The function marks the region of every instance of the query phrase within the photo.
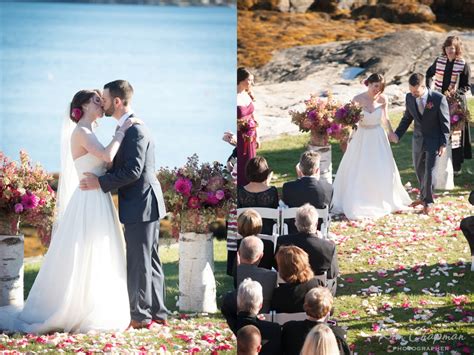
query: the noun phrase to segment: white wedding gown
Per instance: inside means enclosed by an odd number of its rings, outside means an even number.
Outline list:
[[[101,331],[120,331],[126,329],[130,321],[129,303],[127,290],[126,265],[124,238],[111,195],[100,190],[83,191],[78,188],[74,191],[63,217],[52,237],[50,246],[23,309],[15,309],[11,306],[0,308],[0,329],[20,331],[31,333],[44,333],[54,331],[60,331],[85,333],[92,330]],[[99,176],[105,173],[105,163],[98,158],[89,153],[75,160],[74,164],[79,178],[86,172],[91,172]]]
[[[359,122],[358,128],[354,133],[340,164],[333,185],[333,204],[332,213],[337,214],[343,214],[349,219],[378,218],[396,211],[406,209],[411,202],[410,197],[402,185],[398,169],[394,160],[391,148],[386,134],[381,124],[382,110],[379,106],[374,112],[363,111],[364,118]]]

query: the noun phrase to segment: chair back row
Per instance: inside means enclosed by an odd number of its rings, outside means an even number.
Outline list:
[[[279,236],[288,234],[288,225],[284,221],[291,219],[295,219],[298,208],[297,207],[291,208],[280,207],[276,208],[254,207],[250,207],[246,208],[241,208],[237,209],[237,214],[238,216],[246,210],[251,209],[255,210],[263,219],[268,219],[276,221],[273,227],[273,236]],[[323,238],[328,239],[329,220],[329,210],[327,206],[323,209],[317,209],[319,219],[322,219],[322,223],[320,229]],[[276,243],[276,237],[275,239],[275,245]]]

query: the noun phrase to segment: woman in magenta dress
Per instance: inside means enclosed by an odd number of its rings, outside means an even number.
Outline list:
[[[259,142],[257,134],[257,128],[258,124],[253,115],[254,110],[253,97],[250,92],[253,81],[253,76],[247,69],[240,67],[237,71],[237,157],[237,173],[238,171],[237,182],[238,186],[243,186],[248,184],[245,175],[245,167],[248,161],[256,155],[256,151],[259,147]]]

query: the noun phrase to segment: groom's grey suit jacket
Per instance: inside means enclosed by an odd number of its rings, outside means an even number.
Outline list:
[[[415,97],[410,92],[406,96],[406,110],[398,127],[395,132],[400,139],[403,136],[412,122],[415,122],[414,126],[413,143],[414,150],[419,151],[425,150],[429,152],[436,152],[443,145],[447,145],[449,139],[450,129],[450,118],[448,105],[445,96],[435,91],[429,90],[427,100],[424,111],[422,115],[418,111]]]
[[[114,159],[112,168],[104,175],[99,178],[99,183],[104,193],[118,188],[119,212],[120,221],[124,224],[154,221],[164,217],[166,213],[161,186],[156,177],[155,168],[154,143],[150,133],[146,126],[142,124],[135,124],[126,131],[125,136],[117,153]]]

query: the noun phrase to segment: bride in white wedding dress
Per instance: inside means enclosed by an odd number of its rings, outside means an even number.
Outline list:
[[[100,91],[90,90],[81,90],[74,97],[71,103],[69,124],[73,134],[67,134],[68,129],[63,127],[63,141],[71,144],[66,144],[58,194],[59,212],[49,248],[23,308],[4,307],[0,308],[0,329],[33,333],[45,333],[54,331],[77,332],[83,333],[91,330],[102,331],[124,331],[130,323],[130,313],[127,286],[124,238],[115,208],[110,194],[97,190],[83,191],[78,188],[78,182],[84,172],[91,172],[99,176],[105,173],[106,163],[111,161],[117,152],[126,130],[131,126],[131,121],[118,130],[109,145],[104,148],[97,139],[92,130],[96,120],[103,116],[102,102]]]
[[[385,84],[383,76],[379,74],[373,74],[364,82],[368,87],[367,91],[354,97],[353,101],[361,105],[363,109],[363,117],[359,123],[357,129],[354,133],[340,164],[334,182],[333,188],[332,213],[337,214],[343,214],[349,219],[378,218],[396,211],[407,209],[412,202],[401,181],[399,172],[393,157],[392,150],[382,123],[386,124],[388,131],[393,132],[388,117],[388,102],[383,92]]]

